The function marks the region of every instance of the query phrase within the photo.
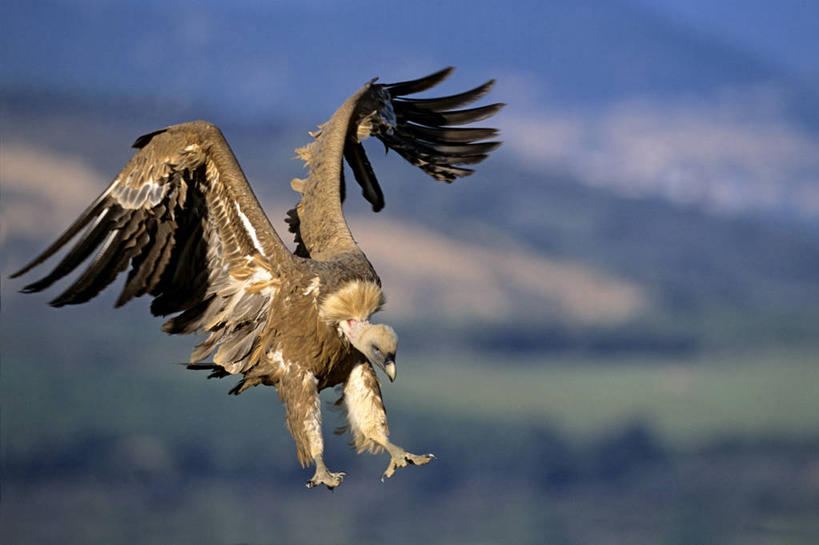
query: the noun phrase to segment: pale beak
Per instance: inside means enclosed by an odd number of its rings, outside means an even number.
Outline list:
[[[396,366],[394,361],[387,361],[384,366],[385,373],[391,382],[394,382],[396,375]]]

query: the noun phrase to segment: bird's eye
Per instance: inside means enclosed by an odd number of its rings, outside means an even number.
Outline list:
[[[382,358],[383,356],[382,352],[381,351],[377,346],[373,345],[372,344],[371,348],[373,355],[378,358]]]

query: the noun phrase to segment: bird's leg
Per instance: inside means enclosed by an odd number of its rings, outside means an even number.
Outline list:
[[[329,490],[333,490],[336,486],[340,485],[346,475],[344,472],[330,472],[324,463],[321,455],[320,454],[313,459],[316,465],[316,470],[313,476],[306,484],[307,488],[312,488],[321,484],[324,484]]]
[[[415,455],[392,443],[388,439],[389,432],[379,384],[375,372],[369,363],[361,363],[353,369],[344,386],[344,404],[356,448],[360,452],[367,450],[377,452],[383,448],[391,455],[391,461],[381,479],[392,477],[397,468],[413,465],[424,465],[434,458],[433,454]]]
[[[340,484],[345,476],[343,472],[329,472],[323,460],[323,441],[321,427],[321,418],[320,399],[317,386],[318,381],[311,373],[303,372],[282,378],[278,388],[286,407],[288,427],[296,443],[299,459],[304,468],[314,462],[316,466],[315,474],[305,485],[310,488],[323,484],[331,490]]]
[[[423,465],[435,458],[434,454],[430,453],[418,455],[410,453],[398,446],[388,442],[384,446],[392,456],[389,464],[382,476],[382,482],[387,478],[392,476],[397,468],[405,467],[408,465]]]

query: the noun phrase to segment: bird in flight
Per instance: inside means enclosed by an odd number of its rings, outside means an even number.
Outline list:
[[[220,129],[204,120],[178,124],[139,137],[133,145],[138,150],[109,186],[52,245],[12,277],[27,273],[76,238],[73,245],[47,276],[22,288],[25,293],[44,290],[89,259],[90,263],[65,291],[49,303],[56,307],[87,302],[127,270],[124,286],[115,304],[120,307],[136,296],[151,295],[151,314],[170,317],[161,328],[168,334],[204,334],[190,356],[188,368],[210,370],[210,377],[242,376],[230,393],[237,395],[258,384],[274,386],[286,410],[286,421],[302,466],[316,465],[307,486],[338,487],[346,474],[330,471],[324,463],[319,391],[338,385],[356,450],[375,453],[386,450],[391,459],[382,479],[391,477],[397,468],[428,463],[434,455],[411,453],[391,442],[376,367],[392,381],[396,378],[397,335],[390,326],[369,321],[385,302],[378,274],[351,235],[341,208],[345,195],[344,161],[376,213],[384,207],[384,196],[361,142],[371,135],[435,179],[449,183],[474,171],[466,166],[478,163],[500,145],[495,128],[460,127],[493,116],[504,104],[460,109],[485,95],[493,85],[493,80],[463,93],[437,98],[406,98],[441,83],[452,71],[451,67],[416,80],[383,85],[371,80],[343,103],[306,146],[295,150],[309,169],[308,177],[290,182],[301,199],[286,219],[297,246],[290,252],[267,218]]]

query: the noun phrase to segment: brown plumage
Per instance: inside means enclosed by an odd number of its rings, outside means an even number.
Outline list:
[[[495,114],[502,105],[453,111],[485,95],[492,82],[461,94],[435,99],[402,98],[435,86],[451,72],[451,67],[418,80],[384,85],[369,82],[345,102],[298,153],[309,168],[309,176],[290,183],[302,198],[287,220],[298,246],[291,254],[270,224],[219,129],[203,120],[176,125],[140,137],[133,145],[139,150],[108,187],[54,243],[13,277],[20,276],[52,256],[76,236],[77,240],[49,275],[23,288],[24,292],[39,292],[65,276],[94,254],[86,270],[50,304],[58,306],[88,302],[125,270],[129,271],[116,306],[147,293],[153,297],[151,312],[156,315],[174,315],[161,328],[169,334],[206,333],[191,355],[189,368],[212,370],[210,377],[243,376],[231,393],[236,394],[259,384],[275,386],[286,409],[288,427],[295,440],[301,465],[316,464],[316,471],[307,486],[325,485],[331,489],[341,483],[344,473],[331,473],[324,464],[319,390],[343,383],[343,403],[357,450],[387,451],[392,458],[384,476],[389,478],[398,467],[429,462],[431,455],[413,455],[390,442],[375,365],[394,381],[397,336],[390,326],[368,322],[384,303],[379,277],[351,235],[341,210],[344,193],[343,160],[348,163],[364,195],[376,212],[384,206],[384,197],[360,141],[373,135],[434,178],[448,182],[473,172],[459,165],[480,163],[499,142],[480,142],[497,134],[494,129],[454,128]]]

